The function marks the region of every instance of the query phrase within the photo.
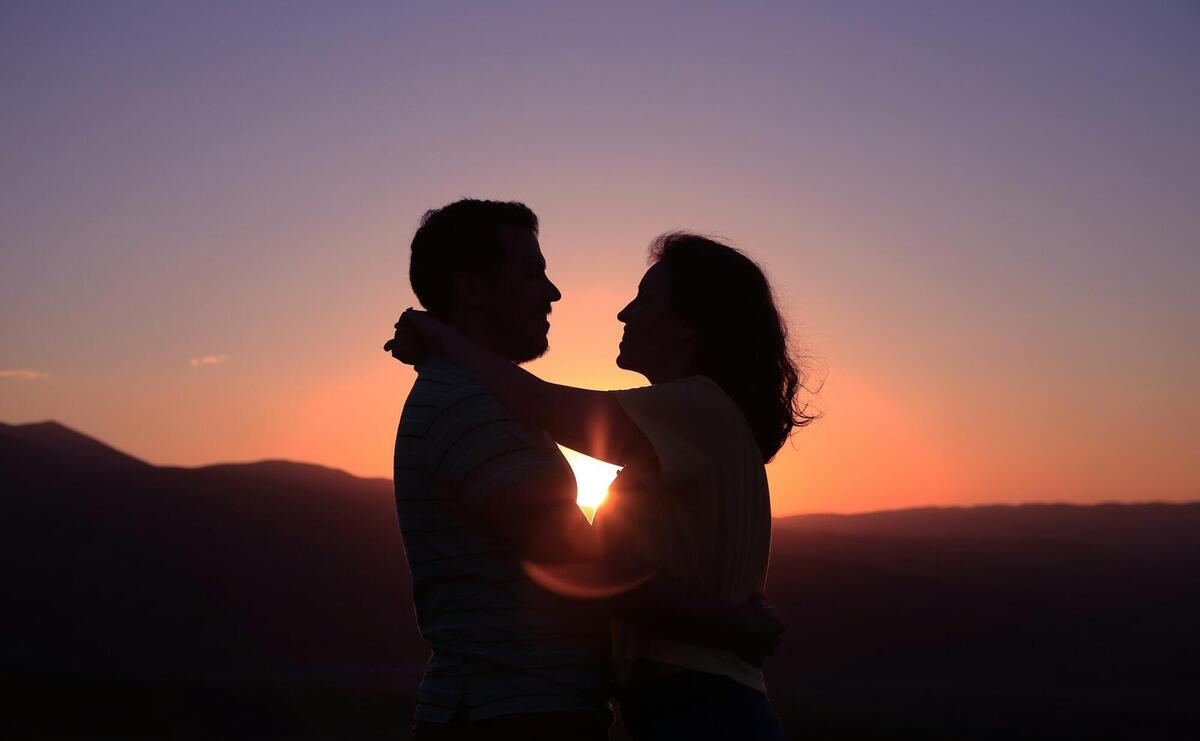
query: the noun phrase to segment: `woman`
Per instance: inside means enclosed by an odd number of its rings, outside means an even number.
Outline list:
[[[624,467],[595,521],[605,551],[631,555],[723,601],[739,605],[764,590],[771,522],[765,467],[793,430],[812,421],[795,399],[802,382],[768,282],[756,263],[731,247],[698,235],[672,232],[657,239],[650,248],[651,265],[632,300],[616,317],[626,325],[616,364],[646,376],[651,386],[615,392],[592,391],[549,383],[473,344],[452,328],[421,312],[407,311],[398,326],[398,336],[413,330],[434,350],[477,376],[515,417],[543,429],[563,445]],[[667,737],[765,739],[784,738],[782,728],[768,702],[761,669],[733,653],[651,635],[618,624],[614,644],[618,697],[626,725],[634,739]]]

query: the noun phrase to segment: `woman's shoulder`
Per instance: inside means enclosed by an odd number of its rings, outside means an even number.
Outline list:
[[[675,423],[686,427],[699,439],[720,443],[723,450],[732,436],[753,437],[745,417],[737,403],[716,381],[705,375],[693,375],[660,384],[650,388],[662,387],[662,393],[673,396],[675,403],[669,405],[675,412]]]
[[[734,400],[716,381],[705,375],[693,375],[679,380],[696,405],[711,413],[715,413],[734,418],[740,422],[744,422],[743,416],[740,409]]]
[[[635,418],[650,415],[664,424],[677,425],[688,425],[715,416],[726,416],[732,411],[736,412],[736,406],[719,385],[706,376],[694,375],[637,388],[613,392],[623,407]]]

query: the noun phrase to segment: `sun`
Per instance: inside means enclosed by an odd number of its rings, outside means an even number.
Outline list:
[[[592,458],[567,448],[559,446],[573,470],[577,484],[577,503],[590,521],[596,510],[605,499],[608,489],[620,467]]]

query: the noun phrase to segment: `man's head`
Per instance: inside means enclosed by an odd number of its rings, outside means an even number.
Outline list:
[[[411,244],[410,281],[417,298],[428,311],[463,330],[492,349],[515,362],[524,362],[542,355],[547,349],[548,316],[552,304],[562,296],[545,274],[545,262],[537,239],[538,223],[536,215],[522,203],[464,199],[425,213]]]

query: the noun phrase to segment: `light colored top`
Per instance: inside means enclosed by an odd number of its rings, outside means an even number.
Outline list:
[[[414,605],[421,634],[432,650],[419,691],[415,719],[428,722],[448,722],[461,707],[471,720],[509,714],[590,709],[609,718],[610,629],[608,620],[586,603],[553,595],[532,583],[521,568],[519,556],[506,542],[484,526],[468,505],[496,495],[510,484],[551,476],[572,477],[568,463],[545,433],[517,423],[479,382],[442,358],[433,358],[417,366],[418,378],[404,406],[396,441],[394,475],[397,512],[412,580]],[[564,487],[564,496],[570,497],[571,487]]]
[[[706,377],[696,376],[647,387],[613,392],[626,413],[650,442],[657,456],[658,467],[636,462],[626,466],[610,489],[609,497],[597,513],[596,524],[608,544],[661,568],[668,575],[730,604],[743,604],[754,594],[764,591],[772,526],[769,493],[763,458],[743,414],[717,384]],[[730,652],[651,636],[619,622],[613,636],[618,681],[630,682],[630,664],[639,659],[726,676],[764,693],[763,671]]]

